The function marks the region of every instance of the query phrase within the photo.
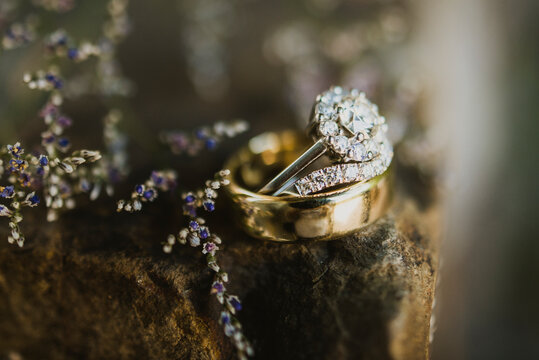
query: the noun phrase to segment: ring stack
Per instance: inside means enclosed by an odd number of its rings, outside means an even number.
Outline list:
[[[307,139],[304,134],[292,131],[286,131],[281,133],[265,133],[252,138],[247,145],[231,156],[224,166],[230,170],[230,185],[225,188],[233,207],[237,219],[243,229],[253,237],[282,242],[310,240],[329,240],[353,233],[373,223],[386,213],[391,203],[393,191],[391,169],[378,176],[373,177],[368,180],[345,183],[333,189],[316,189],[316,193],[300,195],[287,192],[280,196],[265,195],[255,191],[268,177],[272,169],[287,165],[290,158],[297,158],[303,151]],[[368,163],[347,163],[334,165],[338,170],[346,174],[346,169],[364,166]]]
[[[307,136],[296,131],[263,134],[251,139],[248,145],[230,158],[225,166],[232,171],[228,191],[243,228],[254,237],[277,241],[318,240],[328,240],[352,233],[372,223],[385,214],[391,203],[393,187],[390,167],[393,157],[393,148],[387,136],[388,126],[384,117],[379,114],[378,107],[367,99],[364,93],[357,90],[335,86],[317,96],[307,128]],[[276,169],[284,169],[273,177]],[[327,156],[323,161],[315,162],[323,156]]]
[[[340,87],[332,87],[331,89],[318,96],[314,107],[309,128],[311,133],[315,139],[321,139],[328,148],[332,150],[332,156],[347,164],[339,164],[315,171],[295,182],[295,187],[298,193],[302,196],[325,190],[334,186],[361,181],[365,181],[384,172],[389,166],[393,157],[393,149],[387,137],[388,127],[384,117],[379,115],[377,106],[369,101],[364,94],[355,89],[347,90]]]

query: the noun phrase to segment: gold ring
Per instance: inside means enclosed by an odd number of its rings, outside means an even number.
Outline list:
[[[279,133],[266,133],[251,139],[248,145],[232,155],[225,165],[230,171],[230,185],[226,188],[241,226],[249,234],[257,238],[283,242],[303,240],[328,240],[352,233],[372,223],[385,214],[392,200],[392,171],[390,166],[383,174],[374,177],[368,181],[345,185],[330,191],[303,196],[287,195],[277,197],[256,193],[257,189],[286,165],[294,161],[308,145],[305,136],[295,131],[287,131]]]

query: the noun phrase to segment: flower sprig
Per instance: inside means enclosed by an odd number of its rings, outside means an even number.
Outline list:
[[[38,22],[36,17],[32,16],[28,16],[24,21],[14,23],[9,26],[4,32],[0,46],[5,50],[9,50],[18,48],[28,44],[33,41],[36,37],[36,27]]]
[[[20,143],[4,147],[0,152],[0,176],[6,174],[8,185],[0,186],[0,198],[10,203],[0,205],[0,216],[10,218],[11,235],[7,238],[10,243],[17,243],[21,248],[25,240],[19,225],[23,219],[21,211],[23,207],[34,207],[40,204],[40,197],[35,193],[42,188],[46,201],[46,205],[49,209],[48,220],[56,220],[57,210],[64,207],[69,208],[74,207],[74,201],[72,197],[75,192],[69,181],[64,178],[63,174],[71,174],[75,172],[79,165],[99,160],[100,156],[99,152],[84,150],[73,152],[70,156],[62,158],[55,157],[51,159],[45,154],[30,154],[26,155]]]
[[[83,61],[92,56],[101,56],[101,47],[88,41],[81,42],[78,46],[68,35],[65,30],[59,29],[47,36],[45,40],[45,51],[49,56],[66,57],[75,61]]]
[[[117,202],[117,212],[125,211],[130,212],[140,211],[142,208],[142,204],[146,202],[153,202],[158,197],[159,191],[166,192],[164,191],[169,191],[175,188],[177,184],[177,175],[175,171],[171,170],[164,170],[160,171],[153,171],[150,177],[142,184],[137,184],[131,195],[131,199],[127,200],[121,200]]]
[[[50,65],[48,70],[40,70],[24,75],[23,80],[29,88],[47,93],[48,97],[39,114],[45,125],[45,129],[41,134],[41,153],[25,155],[19,143],[0,149],[0,178],[6,172],[8,184],[2,184],[0,200],[5,200],[0,206],[0,216],[9,217],[12,233],[9,240],[23,246],[24,240],[19,224],[22,220],[21,208],[38,206],[40,200],[39,193],[48,209],[47,220],[56,221],[61,210],[75,208],[75,194],[90,193],[90,199],[97,199],[103,187],[110,195],[114,184],[127,174],[125,146],[126,140],[116,127],[122,114],[116,110],[111,110],[104,120],[104,160],[98,162],[102,157],[101,152],[94,150],[71,150],[72,144],[64,131],[72,125],[72,119],[62,112],[63,97],[76,93],[82,95],[94,92],[103,95],[125,95],[128,81],[119,76],[120,71],[116,59],[116,45],[128,34],[127,0],[108,0],[107,5],[108,19],[104,22],[101,36],[95,43],[87,41],[79,42],[69,37],[65,31],[60,29],[43,38],[45,55],[49,61],[64,57],[79,63],[93,56],[98,59],[92,73],[86,77],[87,82],[96,85],[73,91],[78,86],[72,86],[61,77],[59,66]],[[24,45],[38,38],[37,27],[39,15],[28,16],[26,22],[15,22],[20,2],[0,2],[0,27],[5,29],[0,48],[10,49]],[[32,5],[49,11],[64,12],[74,7],[74,0],[35,0]],[[79,84],[78,79],[72,79],[73,83]]]
[[[57,73],[58,71],[56,68],[52,67],[49,71],[39,70],[33,74],[29,73],[25,73],[23,77],[23,81],[27,84],[28,88],[34,90],[34,89],[38,90],[47,91],[60,90],[63,86],[63,81]]]
[[[215,273],[210,292],[223,307],[221,312],[219,321],[223,328],[226,336],[230,337],[237,350],[239,359],[246,359],[254,354],[254,350],[243,332],[241,324],[235,315],[242,309],[242,305],[238,297],[229,293],[225,285],[228,281],[228,274],[222,270],[218,264],[216,255],[220,248],[222,241],[217,235],[213,234],[205,224],[205,220],[197,214],[198,210],[203,210],[210,212],[215,211],[215,201],[218,195],[217,191],[230,183],[227,177],[231,172],[225,169],[218,172],[213,179],[206,181],[205,187],[194,192],[183,193],[182,198],[184,202],[183,213],[188,219],[188,226],[180,230],[178,235],[169,235],[163,247],[164,252],[170,253],[175,243],[188,244],[193,247],[200,247],[203,254],[205,254],[207,267]]]
[[[161,141],[168,146],[173,153],[178,155],[185,153],[192,156],[198,154],[204,149],[213,150],[217,147],[219,143],[226,139],[234,137],[248,130],[249,126],[248,122],[240,119],[228,122],[219,121],[210,126],[201,127],[192,133],[187,133],[183,131],[170,131],[161,133]]]
[[[222,242],[221,238],[210,231],[204,218],[198,215],[199,211],[211,212],[215,211],[215,203],[218,196],[218,190],[230,183],[227,178],[231,171],[225,169],[216,173],[213,179],[206,181],[205,187],[193,192],[186,192],[182,194],[183,205],[182,210],[183,214],[187,219],[187,226],[179,231],[177,235],[169,234],[163,245],[163,252],[171,253],[175,244],[188,244],[193,247],[198,247],[205,256],[206,266],[214,272],[214,278],[211,285],[210,294],[214,296],[222,307],[219,318],[219,322],[223,327],[225,335],[230,337],[237,351],[239,359],[244,360],[255,354],[251,344],[244,334],[240,323],[236,316],[243,307],[238,296],[229,293],[225,285],[228,281],[228,274],[222,270],[217,261],[217,253],[220,249]],[[159,191],[169,191],[176,185],[175,173],[168,171],[154,171],[149,179],[143,184],[136,185],[130,200],[120,200],[117,205],[117,210],[132,212],[141,210],[143,202],[150,202],[156,199]]]
[[[23,1],[13,0],[2,0],[0,3],[0,30],[3,34],[0,38],[0,50],[9,50],[19,48],[32,42],[38,38],[38,34],[37,29],[40,22],[40,17],[35,13],[27,16],[22,20],[15,20],[22,5]],[[32,3],[35,7],[58,13],[64,13],[74,8],[75,0],[33,0]]]
[[[85,163],[91,163],[101,159],[101,152],[94,150],[85,150],[75,151],[69,156],[64,158],[62,154],[66,153],[71,147],[71,141],[64,135],[64,131],[72,125],[72,119],[62,113],[61,106],[63,102],[63,97],[60,91],[63,83],[56,68],[52,68],[48,71],[39,70],[34,74],[28,73],[24,75],[24,81],[30,89],[42,90],[49,93],[49,98],[39,114],[46,126],[46,130],[41,135],[41,143],[47,159],[47,168],[42,171],[42,182],[47,207],[49,208],[47,216],[48,221],[55,221],[58,217],[58,211],[63,208],[72,209],[75,205],[74,194],[86,192],[88,179],[86,171],[76,171],[79,166]]]

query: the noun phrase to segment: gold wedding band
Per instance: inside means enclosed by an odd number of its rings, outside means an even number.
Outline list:
[[[248,145],[230,157],[225,166],[231,171],[230,185],[226,188],[241,226],[249,234],[256,238],[285,242],[304,240],[328,240],[352,233],[372,223],[385,214],[391,203],[393,186],[390,166],[383,174],[374,177],[365,182],[349,184],[330,191],[303,196],[292,195],[276,196],[263,195],[255,191],[264,184],[284,167],[294,161],[308,146],[307,139],[300,132],[286,131],[279,133],[266,133],[251,139]]]

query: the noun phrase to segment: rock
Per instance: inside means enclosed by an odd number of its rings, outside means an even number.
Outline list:
[[[161,200],[137,214],[114,214],[112,201],[106,201],[65,214],[56,224],[42,224],[43,214],[29,214],[26,223],[27,244],[22,250],[0,241],[0,353],[7,358],[40,359],[107,358],[190,359],[234,359],[234,349],[225,336],[217,320],[220,307],[209,294],[212,277],[199,250],[186,246],[176,246],[170,256],[162,253],[161,246],[168,233],[178,231],[182,225],[174,215],[179,212],[177,205]],[[436,204],[423,201],[419,205],[407,191],[402,191],[391,213],[364,231],[336,241],[302,244],[277,244],[251,239],[231,225],[226,209],[218,208],[214,216],[208,218],[210,227],[224,239],[223,250],[219,255],[219,263],[230,275],[229,290],[241,297],[244,306],[239,316],[246,334],[253,341],[257,359],[417,359],[428,357],[430,320],[437,266]],[[0,237],[6,239],[6,227],[2,224]]]

